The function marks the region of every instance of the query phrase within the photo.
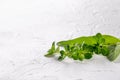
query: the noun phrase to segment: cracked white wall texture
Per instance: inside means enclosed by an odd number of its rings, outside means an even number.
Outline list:
[[[50,46],[52,41],[57,41],[69,39],[85,35],[92,35],[98,33],[96,32],[100,32],[104,34],[108,34],[113,35],[119,38],[120,38],[120,0],[0,0],[0,80],[120,80],[120,75],[119,77],[120,71],[120,61],[114,62],[109,62],[105,57],[99,56],[95,56],[91,60],[83,61],[84,62],[75,61],[67,59],[61,62],[57,61],[56,58],[45,58],[44,55],[46,53]]]

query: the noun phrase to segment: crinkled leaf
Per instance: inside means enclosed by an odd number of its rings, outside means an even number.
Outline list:
[[[120,53],[120,45],[115,45],[117,46],[113,45],[114,46],[110,46],[109,50],[110,48],[110,52],[108,56],[107,57],[110,61],[114,61],[119,55]]]

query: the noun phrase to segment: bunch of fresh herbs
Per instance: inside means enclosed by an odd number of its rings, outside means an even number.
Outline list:
[[[92,58],[94,54],[106,56],[108,60],[113,61],[119,56],[120,52],[120,39],[117,38],[113,36],[109,35],[103,35],[100,33],[95,34],[97,35],[91,36],[85,36],[76,38],[71,40],[61,41],[56,44],[54,43],[56,42],[53,42],[51,47],[48,51],[48,53],[44,56],[49,57],[55,55],[55,53],[59,53],[58,61],[59,59],[60,61],[65,59],[67,57],[71,58],[71,59],[83,61],[85,59],[90,59]]]

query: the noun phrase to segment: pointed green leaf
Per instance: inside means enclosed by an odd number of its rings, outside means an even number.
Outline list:
[[[51,47],[48,51],[48,54],[44,55],[47,57],[53,56],[53,55],[55,52],[55,42],[53,42]]]

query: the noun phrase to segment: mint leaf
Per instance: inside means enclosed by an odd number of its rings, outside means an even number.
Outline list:
[[[110,61],[114,61],[120,54],[120,45],[118,43],[117,45],[113,45],[109,47],[110,51],[110,53],[107,57]]]

